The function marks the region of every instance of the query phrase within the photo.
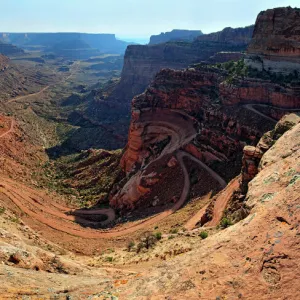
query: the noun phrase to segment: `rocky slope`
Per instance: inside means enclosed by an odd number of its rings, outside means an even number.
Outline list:
[[[300,52],[300,34],[299,30],[300,22],[300,10],[296,8],[286,7],[271,9],[262,12],[258,15],[252,39],[248,49],[249,58],[248,63],[251,66],[263,70],[279,72],[290,73],[296,70],[300,71],[300,62],[299,58]]]
[[[165,43],[171,41],[193,41],[193,39],[204,34],[199,30],[180,30],[176,29],[169,32],[162,33],[158,35],[151,35],[149,44],[156,44]]]
[[[0,70],[3,71],[7,68],[8,68],[9,64],[9,60],[10,62],[9,58],[1,54],[0,55]]]

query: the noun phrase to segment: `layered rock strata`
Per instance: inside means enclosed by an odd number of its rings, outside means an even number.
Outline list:
[[[287,74],[296,71],[294,70],[300,71],[300,10],[296,8],[286,7],[270,9],[260,13],[257,18],[252,39],[247,51],[248,55],[246,61],[249,66],[262,70],[285,73]]]

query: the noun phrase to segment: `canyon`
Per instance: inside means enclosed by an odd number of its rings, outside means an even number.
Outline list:
[[[118,43],[113,35],[65,34],[1,34],[4,40],[26,48],[26,55],[9,58],[0,54],[0,186],[0,298],[9,299],[218,299],[299,299],[299,265],[300,123],[300,84],[296,51],[299,34],[299,10],[288,7],[269,10],[259,13],[255,26],[233,29],[228,27],[219,32],[197,36],[193,41],[176,41],[147,45],[128,45],[121,70],[119,51],[127,46]],[[60,54],[31,53],[29,49],[36,46],[52,49],[54,44]],[[90,57],[94,50],[101,51],[106,48],[114,52]],[[66,54],[66,45],[73,45],[74,52]],[[74,53],[82,49],[84,56],[76,58]],[[111,40],[116,45],[109,49]]]

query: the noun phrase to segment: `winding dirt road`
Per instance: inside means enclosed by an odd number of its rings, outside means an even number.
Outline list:
[[[183,151],[177,151],[176,156],[184,175],[184,185],[179,199],[172,208],[142,221],[119,229],[103,230],[97,230],[81,226],[106,225],[112,222],[115,218],[115,212],[111,209],[79,210],[75,211],[59,204],[42,192],[33,189],[5,177],[1,177],[0,192],[5,195],[23,212],[32,218],[60,232],[64,232],[68,234],[88,239],[107,238],[112,238],[127,235],[155,224],[177,211],[186,202],[190,189],[190,181],[189,174],[183,160],[184,157],[189,158],[210,174],[219,183],[221,188],[226,188],[226,183],[220,176],[201,161],[190,154]],[[194,137],[196,133],[192,127],[192,123],[188,122],[189,126],[185,127],[186,133],[184,136],[177,131],[178,124],[173,122],[173,115],[169,115],[170,122],[161,122],[158,117],[157,123],[148,127],[148,130],[152,133],[161,132],[163,126],[166,134],[171,134],[171,140],[159,157],[146,166],[146,169],[163,156],[172,152],[183,144]],[[234,190],[238,189],[238,179],[234,179],[229,185],[218,197],[215,203],[212,220],[205,225],[207,226],[216,226],[220,221],[224,210]],[[187,229],[192,229],[205,213],[206,205],[185,225]],[[94,216],[107,215],[107,220],[98,222],[91,221],[84,218],[84,216]],[[44,88],[38,93],[11,99],[9,102],[40,94],[50,87],[49,86]],[[14,123],[13,119],[9,130],[1,135],[1,138],[13,131]],[[148,122],[147,117],[143,122]]]
[[[184,156],[192,159],[202,167],[204,167],[215,179],[219,181],[220,186],[223,186],[224,182],[214,171],[210,169],[200,161],[189,154],[179,150],[176,156],[183,170],[184,176],[184,186],[180,198],[171,209],[132,225],[121,229],[113,229],[108,231],[91,229],[82,227],[78,222],[84,225],[107,224],[115,218],[114,212],[110,209],[84,210],[80,210],[76,211],[75,215],[66,214],[70,209],[59,204],[42,192],[37,191],[7,178],[1,178],[0,188],[0,192],[10,198],[18,208],[32,218],[58,231],[64,232],[73,235],[88,239],[101,238],[110,238],[122,236],[130,234],[136,231],[155,224],[177,211],[185,202],[188,196],[190,188],[190,182],[189,175],[183,160]],[[88,221],[83,218],[84,215],[102,215],[104,214],[108,215],[108,219],[103,222],[94,222]]]
[[[239,178],[235,178],[234,180],[230,182],[228,186],[222,191],[220,193],[215,202],[214,208],[213,211],[213,216],[212,220],[205,224],[205,227],[210,227],[217,226],[221,220],[225,209],[234,191],[236,191],[239,187]]]
[[[288,112],[300,112],[300,108],[298,109],[292,109],[276,107],[264,104],[248,104],[244,105],[245,108],[251,111],[274,123],[277,123],[278,121],[264,114],[253,107],[254,106],[258,106],[262,107],[273,108],[278,110],[282,110]]]

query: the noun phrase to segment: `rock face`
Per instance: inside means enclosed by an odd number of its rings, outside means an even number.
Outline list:
[[[230,43],[238,45],[248,45],[251,40],[253,32],[254,27],[255,26],[251,25],[243,28],[233,28],[229,27],[225,28],[221,31],[209,34],[202,35],[197,38],[198,41],[206,41],[222,43]]]
[[[162,33],[159,35],[153,35],[150,37],[150,41],[149,43],[150,45],[164,43],[171,41],[193,41],[193,39],[204,34],[202,32],[201,30],[180,30],[176,29],[169,32]]]
[[[299,108],[300,99],[300,95],[298,90],[298,86],[293,87],[291,86],[283,86],[279,84],[271,83],[265,80],[253,79],[247,78],[243,80],[239,79],[230,83],[224,81],[220,86],[220,92],[223,103],[228,105],[233,104],[265,104],[279,107],[289,109],[295,109]]]
[[[4,55],[10,56],[11,55],[15,55],[24,53],[25,52],[21,49],[13,45],[6,43],[0,41],[0,53]]]
[[[271,9],[261,12],[258,16],[256,22],[252,40],[247,51],[249,55],[247,62],[251,66],[261,70],[290,73],[296,70],[300,71],[300,10],[296,8],[286,7],[284,8],[279,8]]]
[[[247,183],[257,174],[259,162],[263,153],[269,148],[273,140],[273,135],[277,135],[278,127],[272,132],[268,146],[265,145],[265,135],[258,147],[248,147],[256,145],[263,134],[273,128],[277,120],[290,111],[300,111],[300,101],[299,84],[289,76],[281,75],[263,77],[260,72],[246,73],[252,78],[237,74],[239,72],[196,63],[193,68],[177,71],[166,69],[159,72],[147,90],[132,101],[132,116],[127,147],[121,162],[122,167],[131,179],[112,200],[111,204],[117,208],[126,206],[132,209],[144,195],[150,193],[152,187],[143,185],[144,170],[153,164],[152,172],[160,168],[160,159],[178,150],[183,149],[196,157],[217,172],[220,176],[229,180],[239,173],[241,158],[245,144],[244,155],[241,189],[245,195]],[[209,60],[213,48],[222,46],[243,47],[249,42],[254,26],[234,30],[227,27],[221,32],[199,37],[185,49],[176,44],[146,46],[142,48],[129,47],[126,54],[122,78],[131,78],[130,86],[140,86],[135,92],[142,90],[143,86],[161,65],[161,56],[164,63],[173,63],[178,69],[182,62],[191,62],[196,59]],[[297,45],[298,37],[295,36],[293,44],[288,40],[298,33],[299,11],[291,8],[280,8],[261,13],[258,17],[253,38],[248,51],[260,44],[259,39],[266,39],[260,48],[266,50],[265,55],[274,52],[279,63],[287,57],[292,45]],[[292,54],[290,62],[295,74],[298,68],[297,55]],[[144,58],[148,56],[146,68],[139,69],[145,62]],[[279,45],[283,50],[273,51]],[[151,69],[154,64],[153,57],[156,57],[155,67]],[[284,31],[290,35],[284,37]],[[232,65],[238,67],[240,63]]]

